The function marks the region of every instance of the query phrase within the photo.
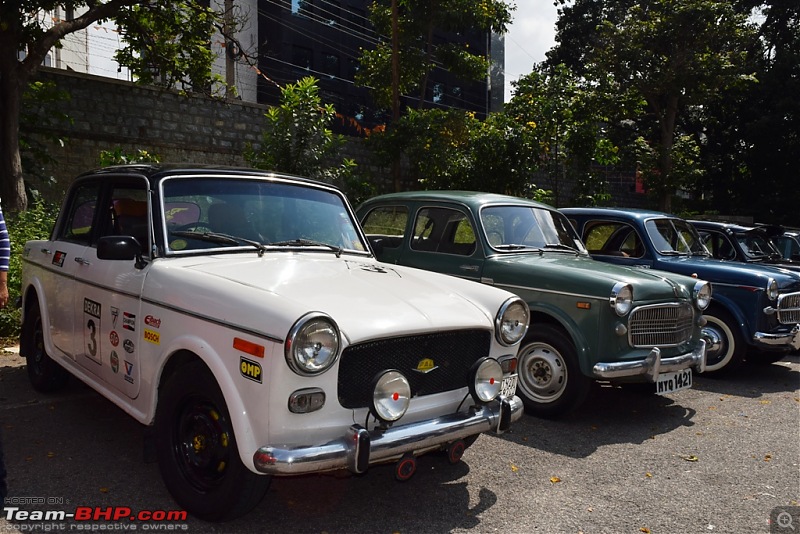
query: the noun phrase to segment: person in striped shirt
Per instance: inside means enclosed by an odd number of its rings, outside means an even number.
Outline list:
[[[2,212],[0,207],[0,309],[7,305],[9,296],[7,282],[10,254],[10,241],[5,221]],[[0,426],[0,509],[4,503],[4,500],[7,494],[6,471],[3,454],[2,439],[2,426]]]

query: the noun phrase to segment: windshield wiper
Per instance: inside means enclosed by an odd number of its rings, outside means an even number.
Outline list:
[[[299,238],[297,239],[268,243],[269,246],[288,247],[294,246],[299,247],[309,247],[314,246],[321,247],[325,247],[335,252],[338,259],[344,250],[341,246],[337,246],[322,242],[306,239]]]
[[[493,248],[500,250],[516,250],[528,248],[536,248],[527,245],[517,244],[501,244],[499,245],[494,245]]]
[[[545,248],[565,250],[572,252],[578,253],[579,251],[575,248],[571,246],[561,243],[548,243],[544,245]]]
[[[678,256],[687,255],[687,253],[685,253],[670,249],[671,250],[660,250],[659,253],[664,255],[673,256]]]
[[[172,231],[171,235],[188,238],[220,244],[236,245],[243,244],[247,244],[255,247],[258,251],[260,256],[266,249],[262,243],[252,240],[227,234],[211,232],[181,231]]]

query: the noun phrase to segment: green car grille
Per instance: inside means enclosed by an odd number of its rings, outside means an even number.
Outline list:
[[[780,295],[778,302],[778,319],[781,324],[793,324],[800,323],[800,293],[789,293],[791,294]]]
[[[670,304],[651,305],[638,307],[631,312],[629,320],[629,341],[632,346],[639,348],[664,347],[673,347],[689,341],[692,337],[694,313],[692,307],[689,303],[674,303]]]

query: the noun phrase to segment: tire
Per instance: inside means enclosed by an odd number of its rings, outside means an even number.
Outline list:
[[[592,380],[582,374],[578,363],[576,350],[568,336],[560,330],[550,325],[542,325],[535,328],[533,333],[526,338],[518,354],[518,381],[517,394],[522,400],[527,414],[545,418],[553,418],[569,413],[582,404],[590,390]]]
[[[65,369],[49,357],[45,348],[42,319],[38,301],[34,301],[30,308],[25,315],[25,319],[21,334],[25,337],[25,353],[27,372],[30,382],[35,390],[47,393],[56,391],[64,388],[68,382],[69,374]]]
[[[704,313],[707,324],[702,327],[702,337],[706,340],[707,353],[706,369],[704,375],[717,376],[730,372],[740,367],[744,361],[747,348],[738,325],[730,314],[720,309],[712,309]]]
[[[236,518],[252,510],[263,498],[270,485],[271,477],[254,473],[247,468],[240,459],[229,413],[225,401],[218,385],[208,369],[202,362],[193,362],[178,369],[167,381],[160,396],[156,412],[155,424],[156,454],[161,474],[167,488],[177,503],[194,516],[209,521],[224,521]]]

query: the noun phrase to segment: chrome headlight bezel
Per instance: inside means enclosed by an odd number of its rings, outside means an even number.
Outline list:
[[[629,313],[633,307],[633,289],[631,285],[623,282],[617,282],[612,289],[609,301],[611,307],[619,317],[623,317]]]
[[[703,311],[710,305],[712,298],[712,286],[709,282],[703,281],[699,281],[695,283],[693,290],[693,299],[698,310]]]
[[[371,414],[384,423],[392,423],[403,417],[407,411],[410,404],[411,390],[409,381],[400,371],[393,369],[387,369],[377,374],[372,381],[372,399],[370,407]]]
[[[779,297],[779,290],[778,285],[776,280],[770,277],[767,282],[766,289],[766,294],[769,300],[774,301]]]
[[[309,312],[296,321],[287,336],[284,347],[287,364],[297,374],[303,376],[313,376],[323,373],[335,363],[339,355],[341,344],[341,336],[338,326],[330,316],[321,312]],[[319,357],[322,352],[322,358]]]
[[[488,357],[484,357],[475,362],[470,370],[469,377],[469,391],[476,403],[484,404],[490,402],[498,397],[501,393],[503,378],[503,372],[501,364],[495,359]]]
[[[530,311],[526,302],[517,297],[512,297],[505,301],[499,309],[495,318],[495,337],[500,344],[507,347],[512,346],[520,342],[525,336],[527,332],[530,319]]]

